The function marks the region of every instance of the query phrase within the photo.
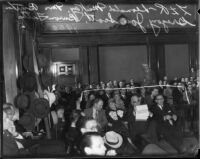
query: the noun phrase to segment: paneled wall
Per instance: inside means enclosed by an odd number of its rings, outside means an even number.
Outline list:
[[[147,49],[145,45],[136,45],[134,46],[121,46],[103,47],[99,47],[99,56],[100,76],[100,80],[102,81],[115,80],[128,80],[131,78],[135,79],[137,81],[142,81],[143,79],[143,72],[141,64],[146,63],[147,63]]]
[[[171,79],[173,79],[175,77],[188,77],[189,75],[189,54],[188,45],[186,44],[174,44],[172,45],[165,45],[165,55],[166,71],[166,75]]]

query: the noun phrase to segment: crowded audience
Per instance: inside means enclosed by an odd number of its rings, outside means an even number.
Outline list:
[[[50,103],[50,108],[48,117],[50,125],[51,136],[51,140],[44,139],[40,142],[37,140],[33,140],[34,132],[46,132],[46,128],[44,122],[44,118],[37,118],[31,128],[27,128],[22,119],[28,112],[24,113],[21,107],[6,103],[3,108],[3,135],[4,139],[3,150],[6,155],[33,154],[56,154],[104,156],[131,156],[135,154],[143,154],[149,143],[157,152],[154,154],[168,154],[165,150],[159,147],[158,143],[161,139],[165,139],[178,153],[186,153],[192,151],[187,149],[183,143],[183,134],[189,130],[196,133],[198,127],[194,121],[198,120],[199,86],[199,82],[194,76],[178,79],[177,77],[170,81],[166,75],[162,80],[161,78],[156,86],[147,87],[135,82],[134,79],[117,81],[117,80],[92,84],[85,84],[78,83],[77,87],[61,86],[57,85],[53,91],[56,99]],[[136,120],[136,110],[139,105],[147,105],[149,115],[147,120],[139,121]],[[185,107],[183,114],[179,113],[182,107]],[[184,121],[180,120],[184,117]],[[20,136],[20,139],[15,137]]]

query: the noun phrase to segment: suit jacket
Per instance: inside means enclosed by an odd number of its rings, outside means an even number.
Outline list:
[[[129,105],[129,107],[127,113],[126,112],[125,117],[128,122],[129,133],[132,140],[134,141],[136,137],[136,135],[140,135],[146,133],[147,125],[147,121],[136,121],[135,115],[133,113],[134,109],[132,105]]]
[[[98,121],[102,128],[107,125],[108,122],[106,117],[105,110],[100,110],[98,113],[97,117],[96,118],[97,122]],[[93,107],[91,108],[85,109],[84,111],[85,115],[89,117],[93,117]]]
[[[150,110],[153,114],[153,117],[151,118],[155,119],[158,123],[167,123],[165,122],[169,123],[168,121],[164,121],[164,118],[162,118],[166,115],[171,115],[176,114],[172,108],[167,104],[164,104],[162,109],[156,104],[152,106]]]
[[[26,149],[19,149],[16,142],[17,141],[21,143],[20,141],[15,139],[14,137],[10,132],[6,130],[6,131],[3,132],[3,155],[8,156],[14,156],[25,155],[30,154],[28,150]]]

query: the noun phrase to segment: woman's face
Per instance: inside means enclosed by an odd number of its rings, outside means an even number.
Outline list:
[[[63,118],[64,114],[64,109],[62,108],[60,109],[58,109],[57,112],[58,118]]]
[[[10,120],[9,115],[8,117],[8,113],[7,115],[4,111],[3,114],[3,130],[7,130],[11,128],[12,126],[13,128],[13,124],[14,125],[12,120]]]
[[[92,93],[89,98],[89,100],[94,100],[95,98],[95,97]]]
[[[119,100],[120,99],[120,95],[119,94],[115,94],[114,98],[116,99],[114,100]]]
[[[116,106],[114,102],[110,102],[109,105],[109,106],[112,110],[116,110]]]

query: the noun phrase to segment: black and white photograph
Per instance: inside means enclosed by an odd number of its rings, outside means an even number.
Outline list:
[[[0,0],[0,26],[1,30],[0,57],[0,158],[125,158],[198,158],[200,145],[199,102],[199,82],[200,6],[200,1],[196,0],[6,0]]]

